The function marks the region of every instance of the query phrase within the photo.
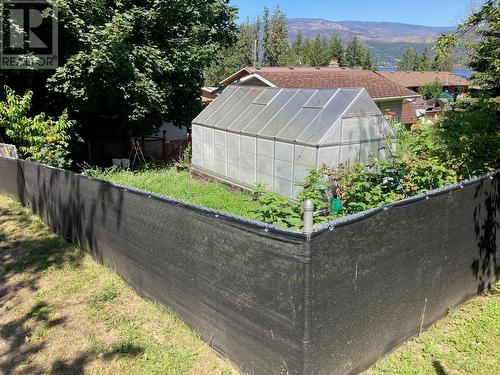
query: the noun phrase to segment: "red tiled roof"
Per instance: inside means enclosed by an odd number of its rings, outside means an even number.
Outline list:
[[[289,88],[327,88],[350,87],[363,87],[367,90],[371,97],[376,99],[398,97],[416,97],[418,94],[404,87],[385,78],[378,73],[366,70],[349,69],[334,67],[308,68],[301,67],[293,68],[271,67],[253,68],[255,67],[247,67],[225,79],[221,84],[226,85],[230,84],[244,77],[254,74],[258,75],[278,87]]]
[[[427,71],[419,72],[397,71],[395,72],[381,72],[380,74],[386,78],[396,83],[405,87],[419,87],[431,84],[437,80],[442,86],[470,86],[469,80],[449,72]]]

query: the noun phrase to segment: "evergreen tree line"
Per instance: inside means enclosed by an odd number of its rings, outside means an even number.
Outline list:
[[[421,54],[417,53],[411,46],[407,46],[398,64],[399,70],[406,71],[453,71],[453,66],[451,54],[447,56],[438,56],[432,57],[428,49],[424,49]]]
[[[379,63],[372,56],[369,48],[363,46],[359,38],[354,37],[345,44],[336,33],[330,38],[318,35],[313,38],[306,37],[299,31],[293,41],[289,43],[288,38],[287,21],[286,16],[277,6],[272,13],[266,6],[262,15],[253,20],[248,19],[239,26],[236,42],[233,46],[221,50],[214,59],[214,63],[205,69],[205,76],[207,85],[216,85],[223,79],[238,70],[246,66],[310,66],[315,67],[328,66],[332,60],[336,60],[339,66],[353,68],[358,67],[369,70],[377,70]]]

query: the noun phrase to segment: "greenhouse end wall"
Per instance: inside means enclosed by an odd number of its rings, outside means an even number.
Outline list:
[[[483,290],[500,277],[500,256],[497,251],[500,235],[500,173],[447,188],[317,227],[312,237],[191,205],[65,171],[23,161],[0,158],[0,192],[19,200],[46,221],[53,230],[90,251],[96,259],[110,266],[142,295],[159,301],[174,311],[212,346],[231,359],[245,372],[257,374],[353,374],[362,370],[443,315],[452,307]]]

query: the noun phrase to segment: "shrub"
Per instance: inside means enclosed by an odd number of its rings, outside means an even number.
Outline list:
[[[254,199],[257,201],[258,205],[255,211],[256,219],[265,223],[274,224],[292,228],[293,227],[300,227],[302,222],[300,214],[297,211],[295,206],[291,204],[287,198],[273,193],[266,192],[264,185],[258,184],[253,193]]]
[[[43,112],[33,117],[29,116],[32,100],[32,92],[28,91],[24,96],[19,96],[15,94],[13,90],[6,86],[6,102],[0,102],[0,126],[5,129],[5,134],[14,142],[19,146],[19,152],[22,157],[52,166],[63,168],[70,165],[68,146],[72,136],[71,132],[75,125],[74,121],[70,120],[66,111],[57,119],[46,116]]]
[[[441,120],[435,124],[435,139],[439,146],[434,153],[444,164],[453,169],[463,178],[469,178],[476,175],[488,173],[500,168],[500,98],[491,99],[487,97],[483,97],[475,99],[466,99],[455,104],[452,110],[445,111]]]
[[[441,85],[438,81],[436,81],[432,83],[425,86],[422,86],[418,91],[420,95],[422,95],[423,99],[428,100],[438,98],[443,91],[443,87]]]

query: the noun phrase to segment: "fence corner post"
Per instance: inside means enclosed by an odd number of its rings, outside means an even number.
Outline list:
[[[306,234],[312,234],[313,230],[313,223],[314,205],[311,199],[307,199],[304,204],[304,220],[303,233]]]

